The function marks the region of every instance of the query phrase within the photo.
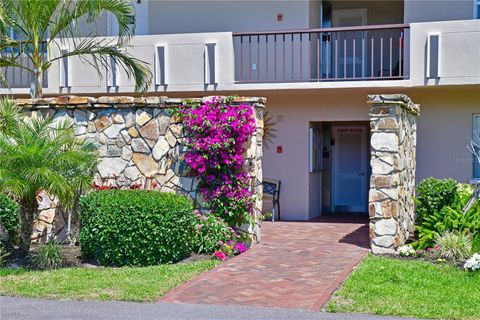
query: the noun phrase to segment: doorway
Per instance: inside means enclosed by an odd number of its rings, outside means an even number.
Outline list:
[[[368,184],[367,177],[368,163],[367,130],[364,126],[354,125],[342,126],[334,125],[332,129],[333,144],[332,153],[332,211],[351,212],[367,212],[368,204],[368,195],[367,190]]]
[[[371,171],[369,162],[370,156],[370,127],[368,121],[350,121],[346,122],[311,122],[310,127],[314,134],[310,135],[309,189],[309,195],[310,219],[328,212],[347,212],[364,213],[368,212],[368,201],[369,179]]]

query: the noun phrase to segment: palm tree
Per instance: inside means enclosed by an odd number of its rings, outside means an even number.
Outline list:
[[[151,81],[152,75],[144,62],[131,56],[123,51],[134,33],[135,25],[135,11],[129,0],[0,0],[0,54],[0,68],[12,67],[27,70],[33,77],[31,88],[31,94],[32,98],[42,97],[42,81],[43,75],[55,61],[68,57],[77,56],[86,63],[95,66],[100,77],[102,66],[106,69],[111,69],[110,57],[123,69],[129,78],[133,76],[136,85],[135,90],[142,91],[147,89]],[[79,26],[81,21],[91,25],[105,12],[112,13],[118,23],[118,37],[112,39],[98,38],[95,33],[82,34]],[[67,53],[60,50],[65,42],[73,43],[73,49]],[[49,53],[53,46],[60,52],[57,56],[45,55],[45,49]],[[20,56],[25,56],[30,63],[24,64],[19,61]],[[4,74],[0,73],[0,83],[7,86]],[[12,31],[22,39],[20,41],[11,37]]]
[[[43,190],[49,194],[57,197],[64,208],[73,207],[76,196],[83,189],[90,185],[96,161],[95,147],[92,142],[74,137],[72,122],[67,120],[63,121],[56,121],[51,117],[38,116],[34,117],[22,116],[17,105],[12,100],[0,100],[0,133],[0,192],[8,195],[20,205],[19,217],[20,225],[20,248],[24,253],[29,252],[33,223],[37,213],[38,206],[36,197],[39,191]]]

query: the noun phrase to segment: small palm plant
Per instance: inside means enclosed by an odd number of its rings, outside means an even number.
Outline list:
[[[136,85],[136,91],[146,90],[151,82],[152,75],[144,62],[128,54],[123,51],[135,31],[135,12],[130,0],[0,0],[0,54],[0,66],[5,72],[9,68],[18,68],[26,70],[32,75],[31,92],[32,99],[42,97],[42,83],[43,75],[55,61],[68,57],[78,56],[84,63],[92,65],[97,69],[100,77],[102,68],[111,70],[110,58],[114,58],[115,63],[124,70],[128,78],[133,77]],[[94,33],[82,34],[80,27],[81,23],[92,24],[103,14],[110,12],[115,18],[118,24],[118,37],[108,39],[99,37]],[[8,86],[4,73],[0,71],[0,84]],[[45,49],[49,53],[54,46],[60,53],[54,56],[45,54]],[[72,51],[64,52],[60,50],[67,43],[72,44]],[[29,63],[22,63],[19,57],[26,57]],[[14,38],[15,33],[20,40]]]
[[[37,214],[38,206],[36,197],[39,191],[43,190],[49,194],[57,197],[62,206],[68,208],[73,206],[76,195],[91,183],[96,160],[95,145],[88,140],[75,138],[71,121],[56,121],[51,117],[30,117],[22,116],[18,107],[13,101],[0,99],[0,192],[8,195],[20,205],[19,215],[20,229],[20,248],[23,253],[28,253],[30,246],[32,229],[34,220]]]

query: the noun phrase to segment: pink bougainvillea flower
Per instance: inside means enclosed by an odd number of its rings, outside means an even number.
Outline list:
[[[219,260],[222,261],[223,261],[227,258],[226,257],[225,253],[224,253],[220,251],[216,251],[214,254],[214,257]]]
[[[203,228],[203,225],[199,224],[195,227],[197,227],[198,230],[199,228],[199,230]]]

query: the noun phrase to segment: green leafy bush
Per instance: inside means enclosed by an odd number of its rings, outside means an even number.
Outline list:
[[[452,206],[459,202],[459,196],[457,190],[457,182],[452,179],[443,179],[427,178],[420,183],[417,187],[417,196],[416,201],[417,205],[416,212],[416,220],[417,224],[422,224],[425,218],[430,216],[436,212],[440,211],[447,206]]]
[[[59,244],[54,241],[51,241],[46,244],[41,244],[32,252],[29,255],[30,262],[33,267],[40,269],[55,269],[61,267],[63,262],[63,258]]]
[[[197,253],[213,254],[220,246],[220,242],[226,243],[228,240],[237,241],[241,236],[235,232],[233,228],[229,227],[225,221],[213,214],[198,215],[198,222],[196,226],[196,236],[194,240],[192,250]]]
[[[8,233],[10,240],[14,240],[18,235],[19,223],[19,219],[18,215],[19,205],[9,197],[5,195],[0,193],[0,222],[4,227]]]
[[[468,234],[456,231],[447,231],[440,236],[435,239],[435,244],[439,246],[438,254],[440,257],[450,261],[463,261],[467,259],[471,256],[472,252],[472,243],[471,236]]]
[[[458,206],[454,208],[447,206],[438,211],[434,211],[431,215],[425,217],[420,225],[417,225],[416,229],[418,236],[418,240],[416,244],[417,248],[422,249],[431,246],[436,238],[448,231],[457,231],[471,234],[473,238],[474,243],[478,243],[480,236],[480,202],[477,202],[464,214],[461,207]]]
[[[464,207],[468,202],[472,196],[474,191],[473,185],[469,184],[460,183],[458,184],[457,185],[457,191],[459,198],[459,206]]]
[[[177,262],[185,257],[191,252],[192,242],[195,237],[195,226],[198,221],[197,217],[192,213],[193,209],[192,204],[187,198],[170,193],[162,193],[157,191],[137,190],[106,190],[93,192],[82,198],[81,203],[82,210],[81,217],[82,229],[80,235],[80,239],[82,255],[85,259],[92,259],[104,265],[122,266],[127,265],[148,265]]]

